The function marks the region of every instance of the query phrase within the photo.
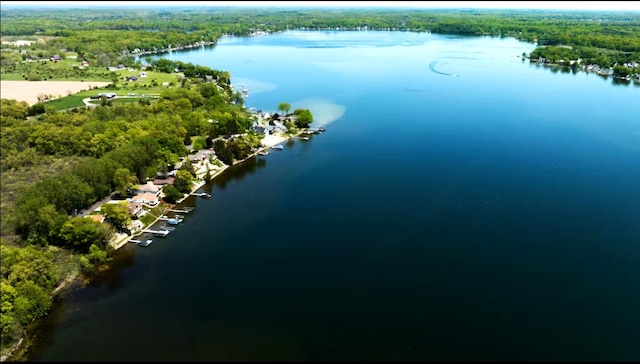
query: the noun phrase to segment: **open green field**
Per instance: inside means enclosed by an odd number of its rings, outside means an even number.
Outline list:
[[[89,66],[84,69],[80,68],[82,60],[70,58],[66,58],[59,61],[52,61],[48,59],[44,59],[33,61],[21,61],[13,64],[3,65],[0,75],[0,79],[5,80],[44,80],[67,81],[89,81],[108,82],[112,81],[112,74],[106,68]]]
[[[132,92],[137,96],[150,96],[149,101],[154,102],[156,97],[164,90],[169,87],[177,85],[182,75],[177,73],[173,74],[169,74],[157,72],[147,72],[148,77],[139,77],[137,81],[125,81],[124,78],[131,76],[138,76],[140,71],[119,70],[114,72],[118,79],[116,86],[97,88],[91,90],[83,91],[47,102],[46,104],[54,107],[59,110],[67,109],[77,107],[82,107],[84,104],[82,100],[87,97],[98,95],[100,93],[115,93],[119,96],[126,96]],[[113,104],[134,102],[138,102],[140,97],[126,98],[112,100]],[[100,99],[90,102],[94,104],[100,104]]]

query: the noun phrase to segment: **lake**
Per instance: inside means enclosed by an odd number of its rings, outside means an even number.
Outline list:
[[[243,38],[224,37],[215,47],[166,54],[162,56],[230,72],[233,84],[243,84],[250,90],[244,105],[275,113],[280,102],[312,110],[315,126],[325,126],[325,133],[284,143],[284,149],[230,168],[202,190],[213,194],[211,199],[190,198],[184,204],[196,207],[172,233],[145,248],[130,244],[117,252],[114,269],[86,288],[70,290],[41,324],[29,360],[307,360],[640,360],[640,119],[638,112],[640,86],[615,83],[594,74],[565,72],[530,64],[518,57],[536,46],[508,38],[450,36],[411,32],[289,31],[283,33]]]

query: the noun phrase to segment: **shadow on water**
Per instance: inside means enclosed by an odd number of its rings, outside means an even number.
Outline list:
[[[612,77],[612,85],[619,86],[627,86],[631,85],[632,81],[615,77]]]
[[[69,312],[74,306],[67,302],[74,297],[77,292],[81,291],[85,292],[84,288],[92,288],[96,289],[101,288],[110,291],[114,291],[123,284],[123,279],[124,271],[136,264],[134,244],[129,244],[118,250],[114,254],[111,261],[104,268],[90,276],[88,281],[84,283],[79,279],[66,288],[58,295],[54,297],[50,312],[44,317],[36,321],[27,327],[25,335],[25,341],[21,349],[10,358],[11,361],[27,361],[31,360],[30,358],[38,357],[40,350],[46,349],[54,343],[55,336],[54,334],[64,322],[62,319],[70,317]]]
[[[99,288],[103,287],[107,289],[112,289],[121,285],[123,278],[123,273],[127,268],[132,267],[135,263],[135,251],[132,247],[136,244],[127,244],[122,248],[115,252],[112,259],[109,263],[106,269],[100,271],[91,276],[87,287],[95,288]]]
[[[234,165],[228,168],[220,175],[214,178],[209,185],[209,192],[213,186],[215,186],[225,190],[227,184],[232,181],[242,181],[246,176],[253,175],[257,170],[266,167],[266,159],[257,157],[253,157],[241,163]]]

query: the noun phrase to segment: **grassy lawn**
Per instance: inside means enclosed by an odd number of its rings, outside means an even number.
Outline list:
[[[84,105],[82,101],[86,96],[79,96],[79,94],[75,95],[67,96],[62,98],[50,101],[46,104],[54,107],[58,110],[61,110],[76,107]]]
[[[149,71],[141,71],[137,70],[131,71],[125,69],[114,72],[117,73],[120,80],[118,84],[119,87],[134,89],[145,87],[151,87],[155,84],[158,86],[162,86],[165,82],[171,85],[172,81],[176,86],[183,74],[177,73],[164,73]],[[126,81],[122,79],[132,76],[138,77],[138,81]],[[146,72],[148,76],[146,77],[139,77],[140,72]]]
[[[139,77],[137,81],[125,81],[122,79],[131,76],[138,76],[141,71],[130,71],[125,69],[114,72],[119,79],[115,88],[98,88],[81,92],[50,101],[46,104],[61,110],[77,107],[80,107],[84,105],[82,101],[84,98],[94,96],[100,93],[115,93],[119,96],[126,96],[130,93],[137,95],[157,96],[165,89],[179,84],[182,74],[169,74],[157,72],[147,72],[148,77]],[[138,102],[139,98],[125,98],[113,100],[113,104],[123,103]],[[100,99],[90,102],[96,104],[100,104]],[[152,98],[148,101],[155,102],[156,98]]]
[[[147,208],[148,207],[143,207],[147,213],[139,219],[143,224],[143,225],[146,229],[154,220],[162,215],[167,207],[167,206],[164,202],[160,202],[157,206],[151,209]]]
[[[115,93],[119,96],[126,96],[130,91],[124,90],[119,88],[113,89],[102,88],[100,89],[96,89],[84,91],[47,102],[46,104],[54,107],[58,110],[62,110],[71,108],[84,106],[83,100],[84,98],[94,96],[100,93]],[[125,103],[139,102],[141,98],[147,99],[152,103],[158,100],[154,97],[141,97],[142,94],[149,96],[156,96],[166,87],[159,87],[154,90],[150,89],[143,89],[141,93],[134,92],[138,97],[130,97],[111,100],[113,105]],[[100,99],[91,100],[90,103],[98,105],[102,104]]]

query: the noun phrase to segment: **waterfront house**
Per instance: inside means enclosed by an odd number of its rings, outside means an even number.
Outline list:
[[[138,187],[137,192],[139,194],[147,193],[151,193],[157,196],[159,196],[160,192],[160,188],[152,182],[147,182],[146,184],[142,184]]]
[[[56,62],[61,60],[62,59],[61,56],[56,54],[56,55],[51,56],[50,59],[51,61],[55,61]]]
[[[261,134],[269,135],[269,131],[266,127],[262,126],[254,126],[253,129],[256,133]]]
[[[168,176],[167,178],[154,178],[153,183],[154,185],[163,186],[167,184],[172,185],[174,185],[175,179],[175,177]]]
[[[134,76],[133,76],[126,77],[126,80],[129,81],[137,81],[138,79],[138,77]]]
[[[139,217],[141,213],[143,210],[142,205],[143,207],[143,204],[138,202],[129,202],[127,208],[127,209],[129,213],[132,217]]]
[[[275,125],[271,126],[271,132],[274,133],[284,133],[288,130],[287,129],[285,126],[278,122],[276,122]]]
[[[148,76],[147,72],[140,72],[139,75],[139,77],[148,77]]]
[[[159,202],[158,196],[154,194],[150,193],[141,193],[143,194],[138,194],[132,197],[129,201],[135,203],[139,203],[146,204],[150,206],[154,206],[158,204]]]

